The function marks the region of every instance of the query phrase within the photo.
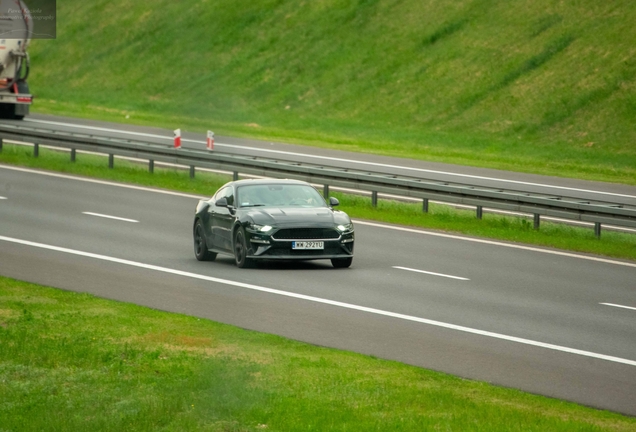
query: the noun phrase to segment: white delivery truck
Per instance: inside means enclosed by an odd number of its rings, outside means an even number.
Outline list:
[[[28,114],[33,98],[29,91],[27,80],[29,73],[29,58],[27,50],[33,31],[33,20],[29,10],[22,0],[0,0],[0,117],[7,118],[21,119]]]

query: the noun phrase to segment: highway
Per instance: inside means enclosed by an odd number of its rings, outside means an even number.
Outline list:
[[[301,263],[264,263],[253,269],[237,269],[228,256],[211,263],[197,262],[193,256],[191,229],[194,207],[199,197],[90,180],[0,165],[0,275],[196,316],[325,346],[355,351],[636,416],[636,263],[475,239],[356,220],[356,254],[351,269],[333,269],[329,261]],[[525,188],[568,188],[596,195],[609,195],[633,204],[636,194],[633,187],[554,179],[407,161],[411,169],[437,171],[440,177],[474,176],[476,181],[495,182],[497,177]],[[280,151],[346,160],[351,156],[333,151],[290,148],[286,145],[233,140],[232,146]],[[372,156],[358,157],[358,161],[385,165],[389,171],[404,161]],[[33,120],[68,124],[68,119],[34,116]],[[127,127],[130,133],[158,134],[155,129]],[[79,121],[79,125],[109,129],[116,126]],[[232,140],[218,137],[219,144]]]

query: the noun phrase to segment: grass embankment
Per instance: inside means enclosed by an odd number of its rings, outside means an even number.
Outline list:
[[[397,0],[317,1],[269,0],[237,3],[233,0],[128,2],[124,0],[58,1],[57,39],[32,41],[30,85],[37,98],[32,109],[44,113],[78,116],[199,131],[211,129],[218,133],[274,139],[396,156],[636,185],[636,47],[636,3],[630,0],[561,2],[550,0],[523,0],[512,3],[475,0]]]
[[[427,228],[476,236],[537,245],[632,260],[636,260],[636,235],[604,230],[600,239],[595,238],[592,227],[583,228],[542,221],[540,230],[534,230],[532,221],[519,217],[498,215],[485,213],[482,220],[476,219],[474,210],[458,210],[449,206],[430,204],[429,213],[422,213],[422,204],[412,204],[380,199],[377,207],[373,208],[370,198],[339,193],[331,193],[341,201],[340,208],[354,218],[372,220],[416,227]],[[34,159],[32,147],[6,144],[0,155],[0,162],[76,174],[185,192],[208,197],[232,177],[201,172],[197,172],[195,179],[190,179],[188,171],[172,168],[163,168],[156,166],[154,174],[149,173],[146,165],[115,159],[115,169],[108,169],[106,157],[79,154],[76,162],[70,162],[69,154],[40,148],[40,157]]]
[[[308,345],[205,320],[43,287],[0,277],[0,428],[4,431],[153,431],[346,430],[367,431],[408,430],[569,431],[630,431],[636,429],[636,419],[454,377],[376,358]]]

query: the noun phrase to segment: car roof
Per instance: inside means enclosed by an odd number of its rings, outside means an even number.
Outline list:
[[[244,180],[239,180],[228,183],[236,187],[247,185],[258,185],[281,184],[287,184],[310,185],[307,182],[298,180],[288,179],[242,179]]]

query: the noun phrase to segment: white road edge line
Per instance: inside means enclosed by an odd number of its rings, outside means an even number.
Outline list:
[[[470,279],[462,277],[455,276],[438,273],[410,268],[398,266],[392,266],[393,268],[398,269],[414,272],[437,276],[454,279],[466,281],[470,280]]]
[[[362,312],[424,324],[457,331],[493,338],[546,349],[633,366],[636,366],[636,361],[628,359],[546,343],[457,325],[393,312],[300,294],[234,281],[173,269],[102,255],[8,237],[0,236],[0,240],[12,243],[96,259],[169,274],[207,281],[292,298],[329,305]]]
[[[636,263],[627,262],[601,258],[590,256],[520,245],[460,236],[411,228],[387,225],[365,221],[357,220],[352,220],[356,224],[363,225],[433,236],[448,238],[456,240],[473,242],[536,252],[587,260],[636,268]],[[0,169],[5,169],[72,180],[137,190],[195,199],[207,199],[208,197],[177,192],[119,183],[49,172],[0,164]]]
[[[391,226],[365,221],[357,220],[353,220],[354,224],[364,225],[382,228],[386,228],[401,231],[458,240],[485,244],[524,250],[562,256],[587,260],[636,268],[636,263],[626,262],[607,259],[592,256],[580,255],[574,253],[564,252],[521,245],[494,241],[448,234],[443,233],[426,231],[422,229],[418,229],[395,226]]]
[[[113,219],[115,220],[128,222],[135,223],[139,223],[139,221],[137,220],[125,218],[114,216],[96,213],[90,212],[82,212],[82,214],[99,217],[104,218]]]
[[[0,164],[0,169],[4,169],[53,177],[98,184],[102,185],[113,186],[136,190],[148,192],[152,192],[182,197],[199,199],[203,198],[202,196],[183,193],[146,187],[113,182],[76,176],[38,170],[7,165]]]
[[[253,150],[263,152],[298,156],[310,158],[343,162],[372,166],[438,174],[474,179],[493,181],[498,181],[507,183],[556,189],[621,197],[632,198],[636,198],[636,196],[584,189],[575,188],[529,182],[518,181],[505,179],[457,173],[387,164],[316,155],[253,147],[227,144],[217,142],[214,146],[242,149]],[[149,137],[168,140],[173,140],[173,136],[168,136],[106,128],[68,123],[43,120],[33,119],[29,119],[26,121],[55,125],[94,130]],[[200,144],[205,144],[205,141],[186,139],[182,139],[183,142],[190,142]]]
[[[636,310],[636,307],[633,307],[621,305],[609,303],[601,303],[599,304],[603,305],[620,308],[632,310]]]

